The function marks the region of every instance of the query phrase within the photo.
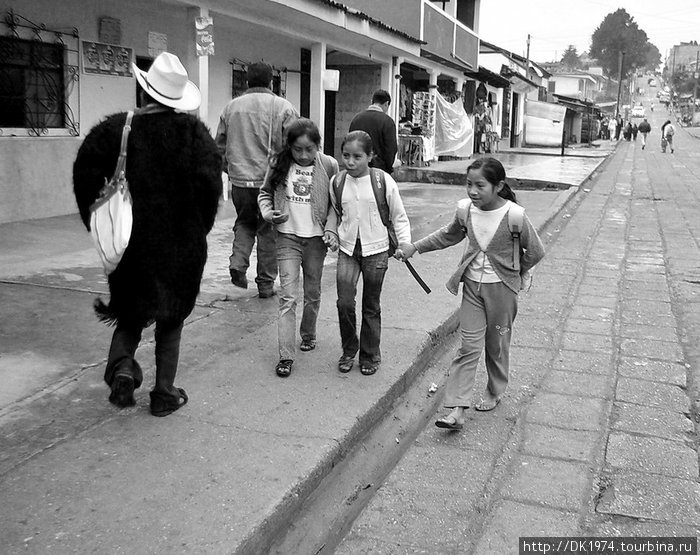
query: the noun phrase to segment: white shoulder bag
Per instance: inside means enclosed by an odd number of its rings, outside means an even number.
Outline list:
[[[120,153],[114,174],[109,181],[105,178],[105,185],[101,190],[99,196],[90,208],[90,232],[107,275],[114,271],[121,259],[129,243],[133,221],[132,209],[133,203],[125,173],[127,153],[127,145],[134,111],[128,111],[122,134]]]

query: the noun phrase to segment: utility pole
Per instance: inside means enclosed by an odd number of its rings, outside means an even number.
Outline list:
[[[530,34],[528,34],[527,37],[527,44],[526,65],[526,76],[529,80],[530,76],[529,64],[530,56]]]
[[[523,135],[521,143],[522,147],[526,145],[526,123],[527,113],[528,97],[528,93],[524,94],[523,107]],[[527,39],[526,62],[526,77],[529,81],[530,77],[530,35],[528,32]]]
[[[622,69],[625,52],[620,50],[619,54],[618,71],[618,87],[616,107],[615,113],[616,120],[619,115],[619,110],[620,98],[622,82]]]
[[[693,106],[693,113],[696,109],[697,96],[698,86],[698,81],[700,77],[700,68],[698,63],[700,60],[700,49],[696,53],[696,62],[694,74],[693,76],[695,81],[694,85]]]

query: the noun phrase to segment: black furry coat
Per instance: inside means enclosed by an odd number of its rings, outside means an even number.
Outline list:
[[[110,301],[108,307],[98,301],[95,309],[102,320],[144,326],[152,322],[179,323],[189,315],[194,306],[207,256],[206,237],[214,223],[222,187],[221,175],[222,162],[215,143],[205,125],[194,116],[168,110],[134,116],[127,151],[126,175],[133,200],[133,228],[129,244],[119,265],[109,276]],[[126,113],[111,116],[91,130],[79,150],[73,169],[74,191],[82,220],[89,230],[90,208],[107,179],[113,174],[117,161]]]

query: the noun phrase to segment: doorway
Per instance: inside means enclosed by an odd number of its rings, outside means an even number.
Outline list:
[[[336,91],[325,91],[325,109],[324,118],[323,141],[323,152],[328,155],[334,156],[335,150],[335,128],[336,122],[335,118],[336,110]]]
[[[520,95],[517,93],[513,93],[513,98],[511,114],[511,121],[510,130],[511,128],[510,147],[513,148],[518,147],[519,135],[520,134],[518,117],[519,111]]]

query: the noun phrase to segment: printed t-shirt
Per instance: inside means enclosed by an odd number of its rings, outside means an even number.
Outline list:
[[[310,237],[323,236],[323,228],[312,219],[311,194],[314,166],[302,166],[294,163],[290,168],[286,181],[286,188],[287,210],[290,218],[284,223],[277,226],[278,232],[304,237]]]

